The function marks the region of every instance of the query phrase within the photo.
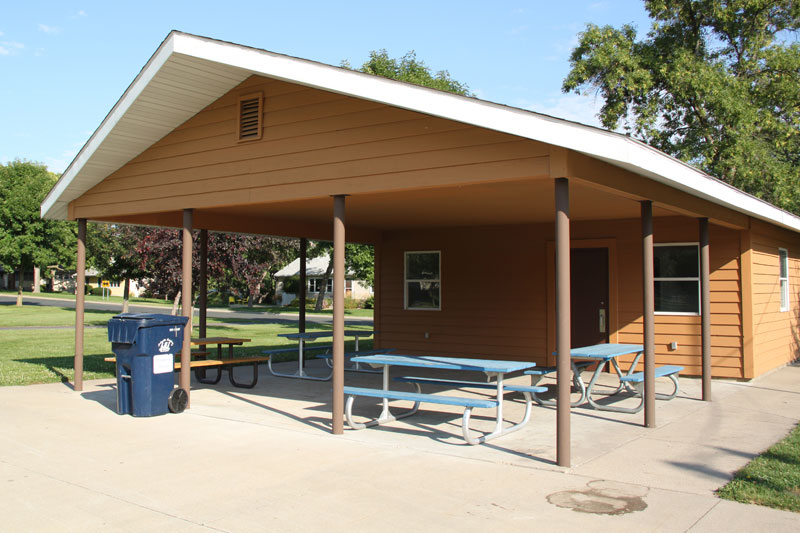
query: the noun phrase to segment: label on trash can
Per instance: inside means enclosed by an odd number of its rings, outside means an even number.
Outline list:
[[[153,356],[153,374],[161,374],[171,372],[173,372],[173,354],[159,354]]]

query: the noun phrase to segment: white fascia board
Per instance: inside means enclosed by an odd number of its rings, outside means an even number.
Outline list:
[[[72,199],[61,199],[62,196],[98,148],[146,87],[173,52],[173,46],[176,34],[171,33],[137,76],[89,139],[42,203],[41,210],[41,218],[53,218],[58,215],[51,211],[56,202],[65,204]]]

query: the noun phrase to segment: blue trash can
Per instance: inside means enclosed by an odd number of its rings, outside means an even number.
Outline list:
[[[180,412],[186,407],[187,393],[181,389],[174,389],[174,354],[181,351],[185,326],[188,321],[187,317],[158,314],[144,314],[124,313],[112,317],[108,323],[108,339],[112,344],[112,350],[116,357],[117,389],[117,413],[143,417],[165,414],[169,411]]]

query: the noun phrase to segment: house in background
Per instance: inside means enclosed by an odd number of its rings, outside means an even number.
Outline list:
[[[276,280],[276,298],[280,298],[280,305],[284,306],[288,305],[298,296],[297,290],[291,287],[292,282],[286,281],[292,278],[298,278],[300,271],[300,258],[297,258],[279,271],[274,276]],[[308,260],[306,265],[307,289],[307,298],[316,298],[322,288],[324,276],[330,261],[329,255],[322,255]],[[347,271],[345,275],[345,297],[357,300],[365,300],[373,295],[372,288],[361,280],[355,279],[353,271]],[[332,298],[333,290],[333,277],[332,272],[326,284],[324,298]],[[287,284],[292,290],[285,290]]]

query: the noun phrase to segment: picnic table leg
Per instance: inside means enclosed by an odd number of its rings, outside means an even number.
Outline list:
[[[354,336],[355,340],[355,344],[354,351],[357,352],[359,351],[359,337],[360,336],[356,335]],[[360,371],[360,365],[358,361],[354,365],[353,370],[356,371]]]
[[[305,373],[303,369],[304,366],[303,361],[304,343],[304,339],[299,337],[298,354],[298,369],[297,376],[301,377],[305,377]]]
[[[383,406],[382,411],[377,420],[383,421],[394,420],[394,418],[391,414],[389,408],[389,402],[388,398],[382,398]],[[384,365],[383,374],[383,390],[389,390],[389,365]]]
[[[503,373],[498,373],[496,378],[497,380],[497,405],[496,424],[494,433],[498,433],[502,432],[503,426],[503,402],[504,396],[503,385]]]

